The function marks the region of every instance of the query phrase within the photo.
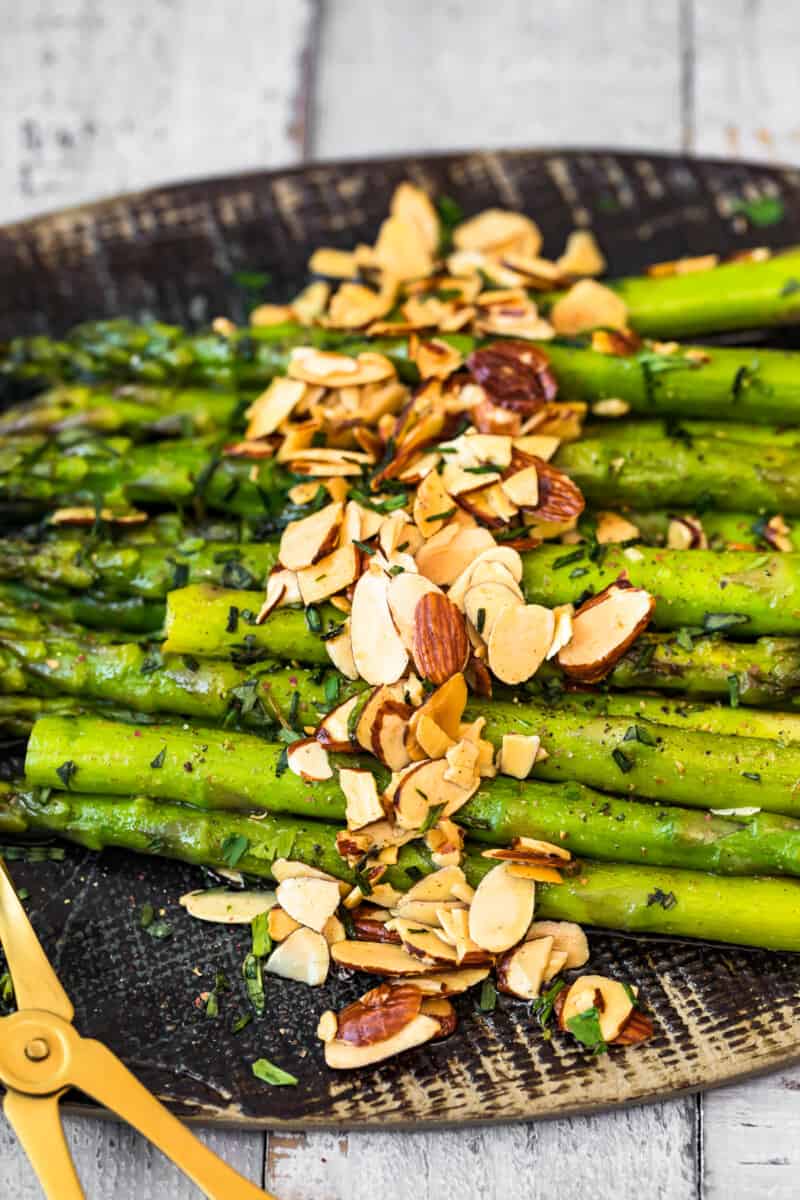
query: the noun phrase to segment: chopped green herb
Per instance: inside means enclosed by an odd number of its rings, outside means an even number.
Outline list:
[[[532,1013],[537,1019],[540,1027],[543,1031],[545,1038],[549,1039],[551,1035],[550,1027],[553,1017],[556,998],[567,985],[565,980],[557,978],[550,988],[532,1002]]]
[[[749,619],[747,615],[739,613],[706,613],[703,622],[703,629],[707,632],[717,632],[725,630],[748,623]]]
[[[677,630],[675,638],[677,644],[688,653],[692,652],[694,643],[692,630],[688,627],[683,627]]]
[[[585,576],[589,573],[589,568],[584,566],[579,566],[570,571],[568,578],[575,579]]]
[[[250,953],[245,956],[242,968],[242,972],[249,1001],[257,1015],[263,1015],[265,1008],[265,995],[260,961],[254,954]]]
[[[182,563],[174,562],[173,576],[172,585],[173,589],[180,589],[188,584],[190,575],[190,569],[188,564]]]
[[[263,1057],[252,1063],[252,1072],[254,1076],[263,1082],[273,1086],[290,1086],[297,1085],[299,1079],[273,1064]]]
[[[486,978],[483,982],[479,998],[478,1005],[481,1010],[485,1012],[490,1012],[494,1011],[497,1001],[497,992],[495,984],[491,978]]]
[[[456,506],[454,506],[435,514],[432,514],[424,518],[427,524],[438,520],[446,520],[453,516],[457,510]]]
[[[305,609],[305,618],[309,631],[317,634],[321,632],[322,628],[322,619],[318,609],[314,606],[310,606]]]
[[[623,741],[636,741],[644,745],[653,747],[657,745],[657,739],[646,727],[636,724],[628,728],[624,736]]]
[[[164,940],[172,936],[172,926],[166,921],[162,919],[158,919],[153,921],[145,927],[147,933],[151,937],[157,940]]]
[[[228,616],[226,624],[226,632],[230,634],[235,633],[238,627],[239,613],[238,607],[234,606],[230,606],[228,612]]]
[[[486,609],[482,607],[478,609],[476,616],[476,629],[478,634],[482,635],[486,619]]]
[[[217,991],[211,991],[208,996],[205,1007],[205,1016],[210,1019],[216,1018],[219,1014],[219,1005]]]
[[[69,790],[71,781],[74,777],[78,769],[73,760],[67,760],[55,769],[55,772],[61,781],[65,789]]]
[[[163,767],[165,761],[166,751],[166,746],[163,746],[156,756],[150,761],[150,767],[154,769],[159,769]]]
[[[139,924],[141,929],[147,929],[153,922],[155,915],[155,911],[153,905],[146,902],[141,908],[139,916]]]
[[[153,673],[164,667],[162,656],[159,651],[155,650],[147,654],[143,660],[140,669],[140,674],[145,676]]]
[[[263,958],[270,954],[272,949],[272,940],[269,932],[268,913],[264,912],[257,915],[251,922],[252,950],[253,955],[258,958]]]
[[[246,1014],[241,1014],[232,1019],[230,1026],[230,1032],[234,1035],[239,1034],[246,1026],[250,1024],[253,1018],[251,1013],[244,1013]]]
[[[623,773],[627,773],[632,770],[635,761],[620,748],[617,747],[612,750],[612,758]]]
[[[377,550],[366,543],[357,539],[353,539],[353,544],[369,556],[374,556]]]
[[[742,772],[743,777],[755,782],[761,782],[761,777],[760,773],[750,772]]]
[[[732,674],[727,677],[729,703],[731,708],[738,708],[740,700],[740,685],[738,675]]]
[[[568,1019],[566,1023],[568,1029],[578,1041],[597,1054],[604,1053],[607,1048],[600,1025],[600,1014],[597,1006],[593,1005],[591,1007]]]
[[[238,863],[247,851],[249,847],[249,839],[241,834],[231,834],[223,841],[221,849],[223,857],[228,867],[232,869],[236,867]]]
[[[677,905],[677,898],[672,891],[666,893],[660,888],[656,887],[653,892],[648,895],[647,902],[647,907],[658,905],[667,912]]]
[[[784,283],[779,293],[782,298],[792,295],[800,291],[800,282],[796,278],[790,277]]]
[[[324,686],[324,694],[326,701],[330,704],[335,704],[339,697],[341,677],[337,674],[331,674],[325,679]]]
[[[420,835],[427,833],[430,829],[434,827],[438,820],[445,806],[444,803],[436,805],[430,805],[424,821],[420,829]]]
[[[559,569],[565,566],[581,561],[585,556],[585,547],[579,547],[578,549],[558,557],[552,562],[552,569]]]
[[[183,663],[187,670],[193,673],[197,673],[201,667],[198,659],[192,655],[188,654],[183,654],[182,659]]]

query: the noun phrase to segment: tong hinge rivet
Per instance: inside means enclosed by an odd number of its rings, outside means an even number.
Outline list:
[[[26,1057],[30,1060],[36,1062],[44,1060],[49,1057],[50,1052],[50,1048],[47,1041],[43,1038],[35,1038],[26,1044],[25,1051]]]

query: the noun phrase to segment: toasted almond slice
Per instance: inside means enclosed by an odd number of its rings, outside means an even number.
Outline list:
[[[245,440],[254,440],[266,437],[274,433],[278,428],[291,414],[304,398],[308,387],[305,383],[284,377],[275,377],[267,388],[256,398],[247,411],[248,423],[245,435]]]
[[[555,950],[551,950],[544,973],[543,982],[548,983],[554,978],[567,968],[567,955],[565,951]]]
[[[94,525],[97,520],[97,511],[94,506],[72,506],[58,508],[49,515],[49,523],[58,526],[66,525],[87,526]],[[136,510],[124,513],[119,513],[109,508],[103,508],[100,514],[102,521],[123,525],[140,524],[148,520],[148,514]]]
[[[453,244],[459,250],[475,250],[496,254],[514,251],[532,256],[538,255],[542,242],[542,235],[534,222],[523,214],[498,208],[491,208],[458,225],[453,234]]]
[[[294,878],[285,880],[279,884],[276,893],[279,904],[290,916],[301,924],[321,933],[329,917],[337,910],[341,898],[338,882],[311,878]]]
[[[553,867],[531,863],[522,863],[512,862],[508,864],[510,876],[542,883],[559,884],[563,883],[563,878],[559,871]]]
[[[434,901],[440,904],[454,898],[463,900],[463,896],[456,896],[454,889],[468,887],[463,870],[459,867],[453,866],[441,869],[426,876],[411,887],[399,903],[400,908],[413,901]]]
[[[316,1032],[319,1039],[326,1043],[331,1041],[336,1037],[338,1030],[338,1020],[335,1012],[331,1010],[326,1010],[321,1015],[319,1019]]]
[[[461,497],[467,493],[475,492],[480,484],[487,485],[498,482],[501,477],[500,471],[490,471],[477,474],[474,468],[466,468],[456,459],[445,460],[445,465],[441,477],[441,481],[446,492],[450,497]],[[466,510],[472,512],[471,507]]]
[[[421,714],[414,728],[414,735],[426,756],[431,759],[442,758],[454,743],[442,729],[427,714]]]
[[[443,778],[461,789],[472,793],[480,783],[479,760],[479,750],[477,744],[466,739],[462,739],[447,749],[445,755],[447,766]],[[444,811],[444,816],[450,816],[458,809],[450,803]]]
[[[602,274],[606,267],[606,261],[591,230],[576,230],[569,234],[564,252],[557,261],[557,266],[563,275],[584,276],[593,276]]]
[[[548,435],[524,435],[513,439],[513,447],[525,454],[539,458],[546,462],[550,460],[556,452],[562,439],[556,436]],[[551,406],[558,410],[559,406]]]
[[[413,979],[413,983],[425,994],[438,995],[446,997],[462,993],[482,982],[488,977],[490,970],[489,966],[470,967],[449,971],[433,972]],[[393,986],[401,985],[405,982],[402,978],[391,981]]]
[[[471,586],[464,595],[464,609],[467,617],[479,635],[488,643],[498,619],[505,610],[524,606],[524,602],[515,590],[501,583],[489,581]]]
[[[268,973],[314,986],[323,985],[328,975],[330,963],[330,951],[327,943],[322,935],[311,928],[301,928],[296,930],[277,946],[265,963],[264,968]]]
[[[377,715],[372,733],[372,750],[376,757],[394,773],[406,767],[411,761],[406,742],[409,719],[413,710],[408,706],[397,701],[390,700],[383,704]]]
[[[326,651],[333,664],[347,679],[354,680],[358,678],[358,672],[353,655],[350,633],[350,622],[349,618],[344,622],[340,633],[335,638],[326,638],[324,643]]]
[[[277,305],[265,303],[259,305],[250,312],[249,321],[250,325],[256,327],[267,327],[291,321],[294,316],[292,308],[287,305]]]
[[[524,602],[524,598],[522,590],[509,569],[503,562],[484,560],[475,563],[470,582],[472,586],[488,582],[502,584],[507,587]],[[510,553],[517,553],[513,549]]]
[[[359,829],[375,821],[382,820],[385,815],[373,774],[367,770],[342,768],[339,773],[339,782],[347,802],[346,813],[347,826],[351,829]]]
[[[459,505],[474,516],[480,523],[490,529],[501,529],[513,521],[520,510],[511,502],[499,481],[476,489],[468,489],[460,494],[458,498]]]
[[[400,937],[388,923],[391,922],[391,915],[379,910],[371,910],[365,903],[360,903],[352,909],[352,922],[358,939],[400,945],[401,941]]]
[[[282,568],[276,568],[270,574],[267,580],[265,601],[258,613],[256,620],[257,624],[263,623],[273,610],[280,606],[300,602],[300,596],[296,573]]]
[[[332,875],[308,864],[295,860],[280,858],[274,861],[271,868],[272,875],[279,884],[287,879],[304,878],[320,879],[336,883],[340,889],[348,890],[347,885]]]
[[[427,593],[418,600],[414,614],[414,629],[412,645],[412,655],[416,669],[420,676],[437,685],[441,685],[454,675],[463,672],[469,657],[469,644],[464,617],[456,606],[442,593]]]
[[[458,1021],[456,1011],[449,1000],[441,996],[431,996],[423,1000],[421,1007],[421,1013],[438,1021],[441,1028],[435,1040],[440,1040],[449,1036],[456,1030]]]
[[[373,736],[376,728],[378,716],[382,707],[388,700],[397,698],[400,688],[381,685],[373,689],[360,712],[355,730],[355,738],[359,746],[365,750],[371,752],[373,745]]]
[[[390,798],[394,806],[397,822],[402,828],[412,830],[421,828],[425,823],[431,804],[441,803],[436,788],[441,784],[445,765],[442,760],[426,760],[410,767],[404,772],[396,787],[389,792]]]
[[[427,963],[435,966],[444,965],[457,965],[455,949],[442,940],[434,929],[422,925],[418,922],[397,917],[392,919],[391,928],[400,936],[403,947],[410,955],[420,958]]]
[[[286,913],[278,904],[268,914],[268,932],[273,942],[281,942],[302,926]]]
[[[452,583],[481,552],[497,545],[489,531],[480,527],[466,528],[451,523],[429,538],[416,555],[417,566],[421,574],[436,584],[445,585]]]
[[[275,891],[233,891],[223,888],[212,888],[204,890],[196,890],[183,895],[179,902],[192,917],[208,922],[228,924],[249,924],[255,917],[272,909],[277,903]]]
[[[407,895],[402,895],[397,904],[392,910],[392,916],[399,916],[409,921],[435,928],[440,924],[439,912],[455,908],[466,909],[462,902],[449,900],[445,901],[427,900],[408,900]]]
[[[512,503],[519,508],[535,509],[539,501],[539,492],[538,473],[535,466],[529,466],[505,478],[501,484],[502,489]]]
[[[329,300],[331,291],[330,285],[322,280],[311,283],[300,292],[291,302],[291,309],[295,319],[304,324],[309,325],[322,316]]]
[[[329,304],[326,325],[340,329],[357,329],[387,315],[393,304],[394,290],[377,292],[363,284],[351,282],[345,282],[340,285]]]
[[[568,645],[572,637],[573,606],[570,604],[554,607],[553,612],[555,623],[555,628],[552,642],[547,654],[548,661],[556,656],[564,646]]]
[[[390,209],[391,214],[402,219],[416,228],[420,240],[430,253],[434,254],[438,248],[440,233],[440,224],[437,212],[429,197],[422,189],[404,180],[399,184],[393,194]]]
[[[541,743],[540,737],[536,735],[525,735],[517,733],[510,733],[503,736],[498,765],[500,773],[519,779],[526,779],[530,773],[536,761]]]
[[[638,538],[640,534],[639,527],[620,514],[612,511],[602,511],[597,514],[596,537],[597,543],[604,544],[622,542]]]
[[[376,262],[388,276],[400,281],[430,274],[433,267],[433,255],[424,238],[417,223],[402,216],[390,216],[381,224],[374,250]]]
[[[398,632],[406,649],[410,652],[413,646],[416,606],[421,597],[433,592],[440,592],[439,588],[422,574],[404,572],[391,578],[387,593],[390,612]]]
[[[567,675],[586,683],[596,683],[606,675],[648,624],[655,607],[655,599],[644,589],[613,584],[581,606],[572,618],[572,639],[558,654],[558,662]]]
[[[516,996],[525,1000],[534,1000],[539,996],[553,945],[553,937],[544,937],[533,941],[525,942],[509,951],[498,960],[496,970],[499,990]]]
[[[362,697],[357,694],[340,703],[325,716],[318,727],[316,733],[317,740],[330,751],[348,752],[355,750],[356,746],[350,732],[349,723],[355,709],[358,705]]]
[[[509,606],[502,610],[495,621],[488,640],[488,663],[493,673],[503,682],[509,684],[518,684],[532,677],[542,664],[551,645],[555,630],[555,621],[552,611],[539,605],[521,605],[516,607]]]
[[[433,692],[412,718],[412,725],[423,716],[427,716],[441,728],[451,741],[460,739],[460,724],[467,701],[467,690],[464,675],[458,672]]]
[[[356,386],[378,382],[395,376],[395,368],[389,359],[378,353],[366,351],[354,357],[329,351],[322,351],[309,347],[300,347],[292,350],[287,372],[289,377],[330,388]]]
[[[293,742],[287,749],[287,762],[290,770],[303,779],[312,782],[322,781],[333,777],[333,772],[326,749],[315,737],[309,737]]]
[[[360,562],[358,548],[351,544],[339,547],[312,565],[297,571],[297,580],[303,602],[306,607],[316,604],[348,588],[358,577]]]
[[[333,279],[349,279],[358,276],[358,266],[356,256],[353,252],[334,248],[320,247],[314,251],[308,263],[308,269],[313,274],[323,275]]]
[[[382,976],[411,976],[424,973],[429,969],[429,965],[410,954],[400,946],[387,943],[348,940],[334,945],[330,952],[333,960],[341,966]]]
[[[351,639],[354,661],[359,675],[371,684],[391,684],[402,676],[408,666],[408,654],[393,622],[388,601],[389,579],[378,569],[373,569],[372,564],[356,583],[353,596],[351,614]]]
[[[439,1036],[441,1032],[441,1024],[440,1020],[421,1013],[392,1037],[370,1045],[356,1046],[336,1038],[325,1043],[325,1058],[327,1066],[332,1069],[356,1069],[373,1064],[425,1043]]]
[[[423,997],[421,991],[412,984],[394,987],[384,982],[345,1008],[337,1016],[337,1036],[340,1041],[356,1046],[372,1046],[396,1035],[419,1014]]]
[[[442,339],[434,338],[420,341],[414,360],[422,380],[434,378],[445,379],[463,365],[463,356],[459,350]]]
[[[617,1036],[632,1013],[634,1005],[626,989],[620,982],[598,975],[586,975],[578,978],[567,991],[560,1017],[560,1024],[563,1029],[569,1029],[569,1021],[589,1009],[596,1008],[602,1037],[607,1042],[613,1041]]]
[[[516,837],[512,839],[510,847],[493,847],[482,852],[482,856],[521,863],[544,863],[555,866],[562,865],[571,860],[572,856],[570,851],[563,847],[543,840],[527,837]]]
[[[298,571],[316,562],[332,551],[337,543],[343,515],[343,507],[341,503],[334,502],[307,517],[289,523],[282,534],[279,550],[279,559],[282,566],[293,571]]]
[[[452,510],[452,501],[444,485],[441,477],[436,470],[431,470],[422,480],[417,489],[413,507],[414,520],[423,537],[427,539],[438,532],[443,526]]]
[[[345,940],[347,936],[344,925],[340,919],[334,913],[326,922],[321,932],[329,947]]]
[[[509,949],[522,939],[530,926],[534,910],[535,884],[527,879],[516,878],[509,873],[509,864],[502,863],[485,874],[477,889],[470,908],[469,932],[471,939],[484,949],[494,953],[501,953]]]
[[[477,555],[464,569],[450,587],[448,591],[449,598],[463,610],[465,593],[473,581],[473,573],[490,563],[504,566],[509,572],[518,586],[522,578],[522,561],[518,551],[510,547],[502,545],[493,545]],[[486,581],[482,578],[474,580],[477,583]]]
[[[539,920],[532,923],[526,936],[526,940],[542,937],[553,937],[553,952],[564,952],[566,956],[565,966],[570,969],[582,967],[589,959],[589,946],[584,930],[574,922]]]
[[[625,330],[628,322],[628,310],[625,301],[611,289],[590,279],[584,279],[573,285],[554,305],[550,314],[550,319],[557,333],[569,335],[601,327]]]

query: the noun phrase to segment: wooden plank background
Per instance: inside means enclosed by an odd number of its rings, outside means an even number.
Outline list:
[[[170,0],[0,0],[0,221],[173,179],[328,157],[471,146],[608,145],[754,157],[767,162],[800,160],[797,54],[800,6],[755,0],[552,0],[545,6],[522,0],[403,0],[228,0],[223,4]],[[795,1198],[800,1164],[800,1070],[705,1095],[598,1116],[533,1125],[432,1134],[262,1135],[213,1130],[202,1136],[243,1173],[288,1200],[433,1199],[452,1192],[467,1200],[541,1200],[553,1193],[596,1200],[734,1200]],[[114,1123],[67,1119],[69,1141],[90,1197],[186,1200],[198,1192],[131,1131]],[[0,1122],[0,1197],[35,1200],[39,1189],[7,1126]]]

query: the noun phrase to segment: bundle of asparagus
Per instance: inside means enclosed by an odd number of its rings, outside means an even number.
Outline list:
[[[589,957],[579,923],[795,950],[800,902],[800,715],[800,593],[797,356],[772,350],[687,346],[655,340],[798,321],[797,251],[721,265],[709,260],[662,264],[646,277],[601,285],[602,256],[590,235],[574,234],[558,261],[545,260],[534,221],[495,209],[446,228],[422,191],[402,184],[374,247],[314,253],[310,286],[289,305],[261,305],[245,331],[220,318],[208,334],[117,320],[82,326],[65,340],[15,339],[0,360],[7,383],[48,385],[0,419],[0,505],[32,522],[0,539],[0,727],[29,735],[24,778],[0,792],[0,828],[7,834],[55,834],[99,850],[111,844],[278,883],[276,893],[226,892],[220,920],[257,918],[260,950],[245,967],[252,997],[262,969],[319,985],[332,962],[388,979],[340,1014],[324,1013],[319,1029],[329,1066],[361,1066],[451,1031],[456,1015],[445,997],[495,975],[502,991],[555,1008],[561,1026],[592,1047],[644,1040],[653,1030],[627,984],[593,975],[562,978]],[[186,897],[187,908],[208,918],[220,905],[216,893]]]

